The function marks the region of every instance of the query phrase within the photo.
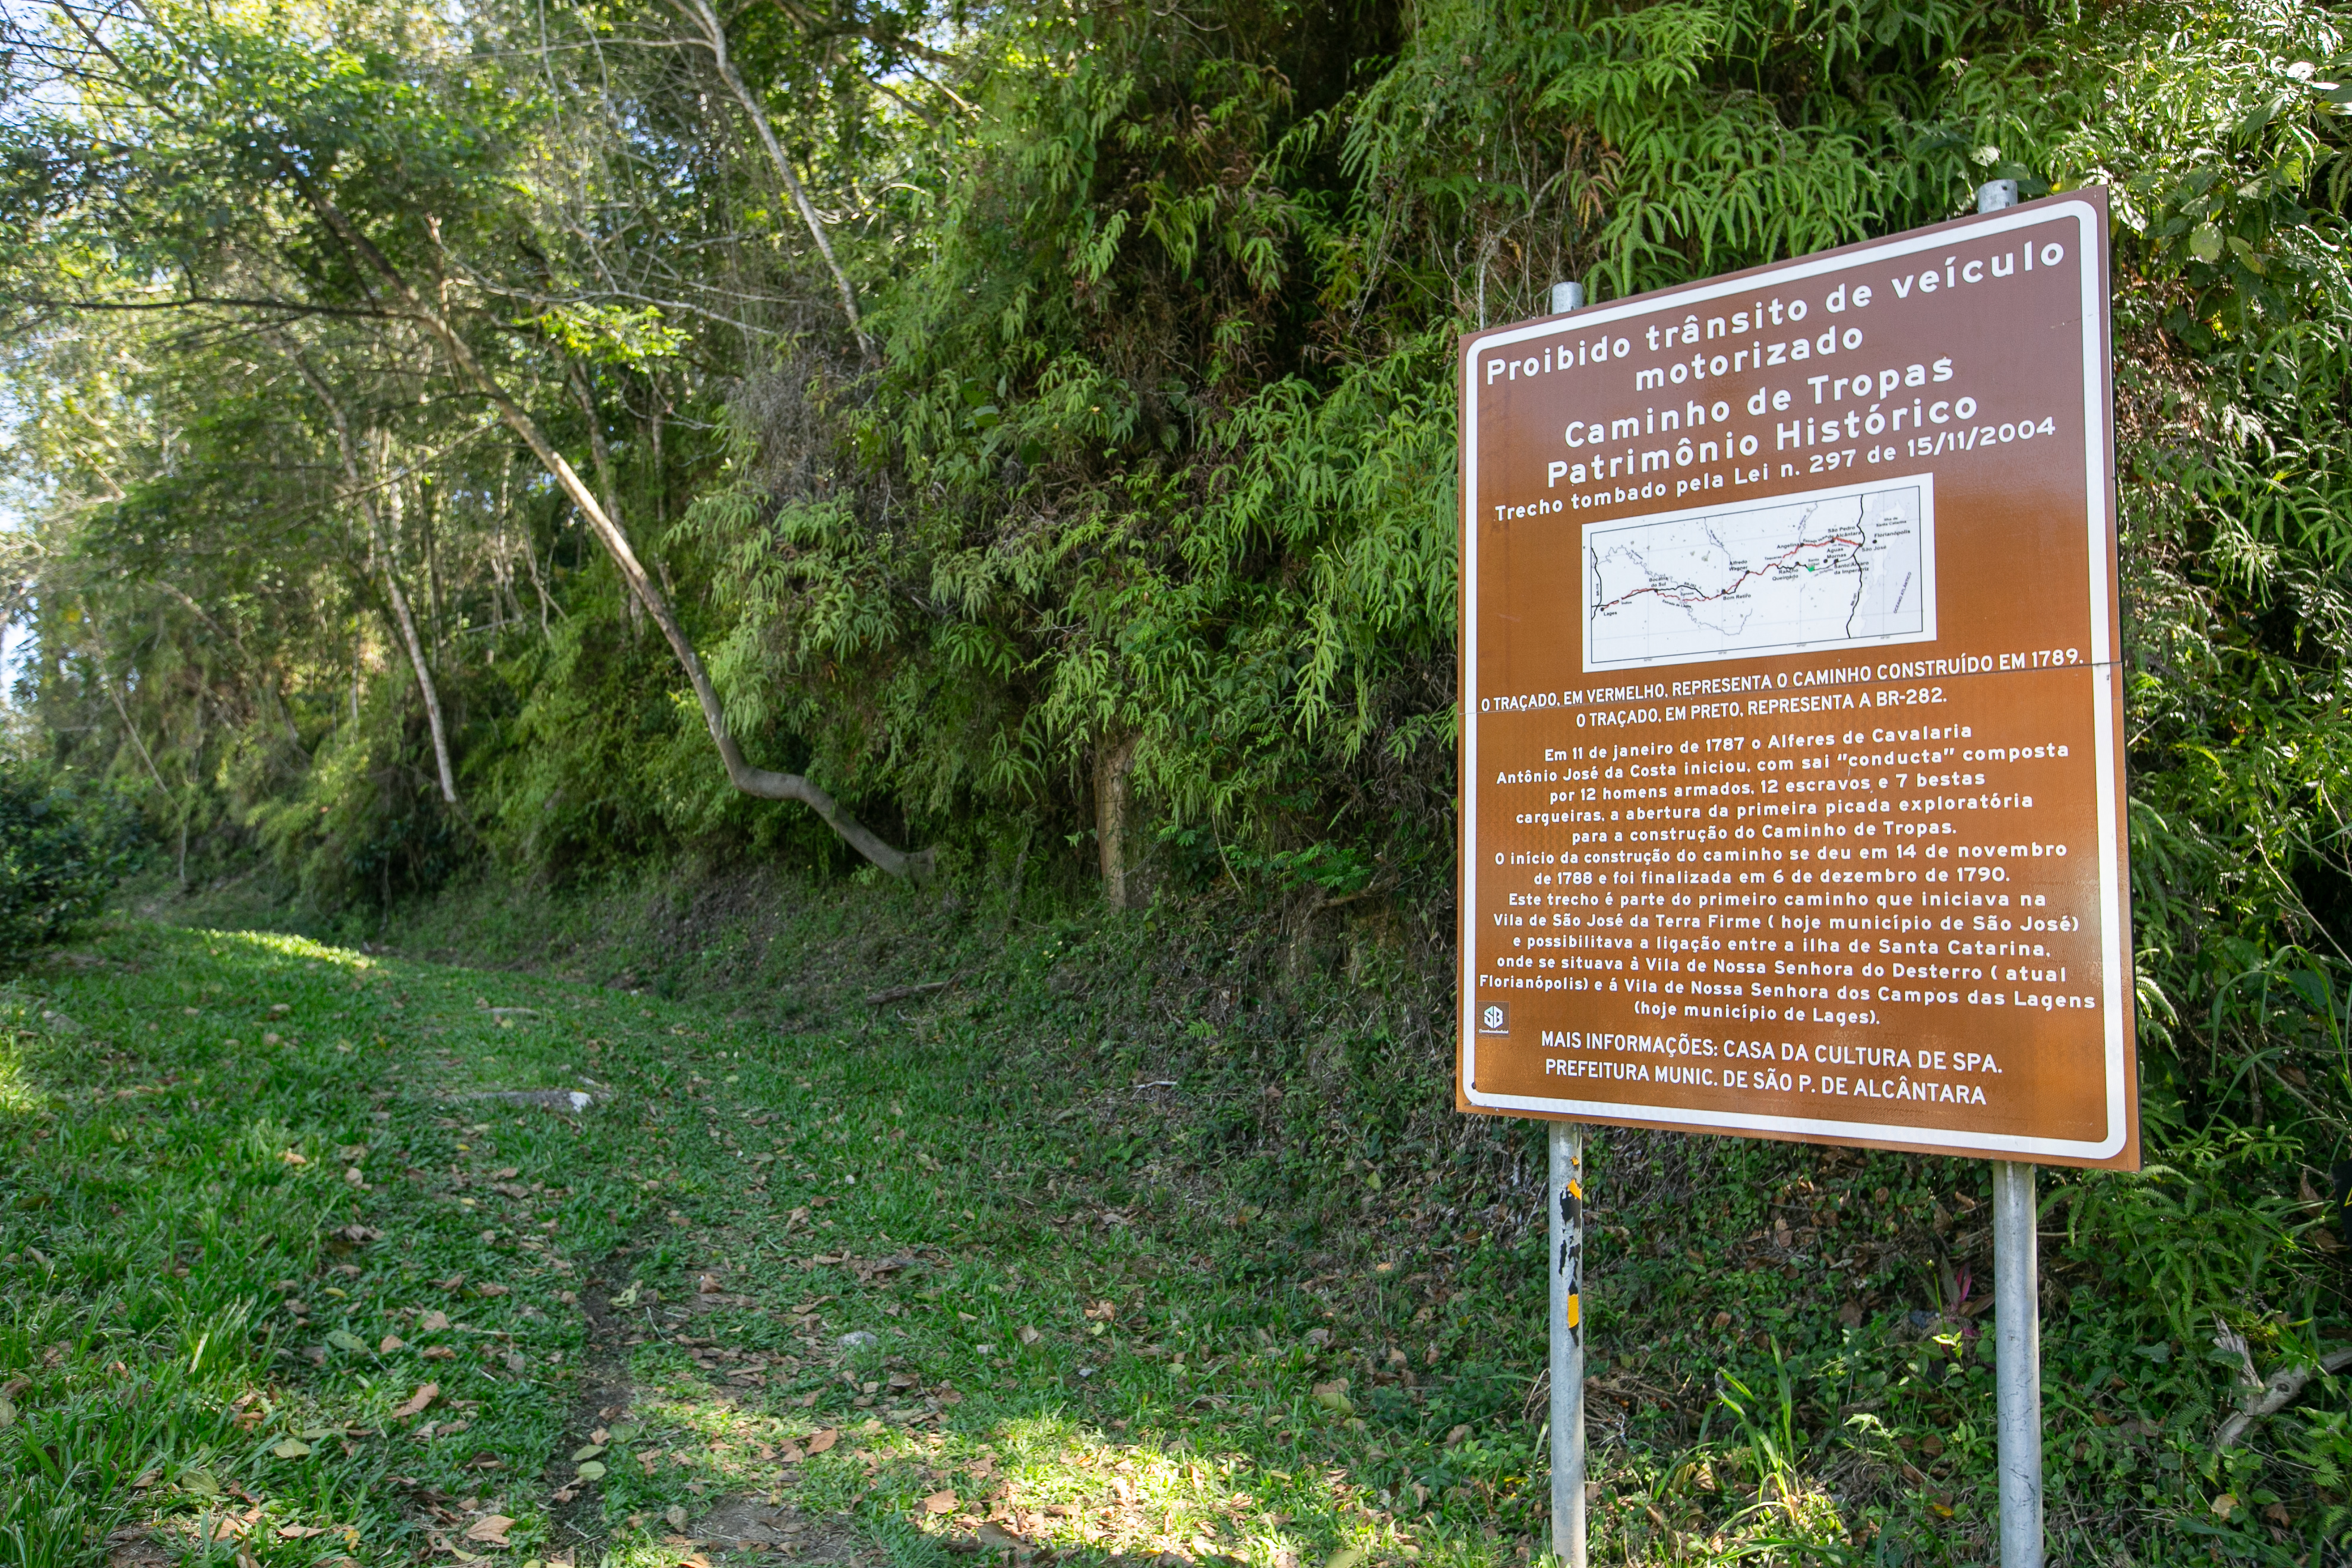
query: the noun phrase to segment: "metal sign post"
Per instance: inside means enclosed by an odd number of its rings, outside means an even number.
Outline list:
[[[2033,1166],[2021,1162],[1996,1162],[1992,1163],[1995,1278],[1997,1415],[2000,1563],[2003,1568],[2042,1568],[2043,1561],[2042,1487],[2038,1289],[2038,1222]]]
[[[1566,1568],[1586,1568],[1584,1372],[1582,1270],[1583,1129],[1573,1122],[1554,1122],[1549,1129],[1549,1231],[1551,1504],[1553,1556]]]
[[[1992,1162],[1995,1273],[1997,1422],[2000,1562],[2003,1568],[2042,1568],[2043,1531],[2038,1280],[2038,1219],[2033,1166],[2021,1162]],[[1998,180],[1980,185],[1976,195],[1979,214],[1990,214],[2017,205],[2020,195],[2016,181]]]
[[[1573,1122],[1552,1122],[1549,1136],[1548,1237],[1552,1552],[1561,1568],[1587,1568],[1583,1297],[1583,1130]],[[1583,285],[1569,280],[1551,286],[1552,313],[1567,314],[1583,304]]]

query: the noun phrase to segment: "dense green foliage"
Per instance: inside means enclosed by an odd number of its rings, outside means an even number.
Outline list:
[[[51,768],[0,758],[0,953],[15,953],[63,934],[74,922],[98,912],[120,879],[133,867],[138,830],[135,817],[108,796],[79,792],[58,780]]]
[[[387,903],[470,867],[572,879],[683,847],[838,869],[850,862],[814,816],[731,791],[676,661],[540,455],[485,409],[493,380],[593,486],[679,610],[751,759],[805,773],[901,844],[935,844],[965,893],[1018,877],[1084,882],[1097,791],[1128,757],[1163,889],[1280,910],[1294,932],[1373,917],[1416,970],[1449,930],[1452,869],[1454,334],[1535,312],[1556,277],[1612,297],[1952,216],[1985,177],[2113,191],[2135,899],[2151,1173],[2061,1185],[2057,1210],[2147,1312],[2152,1342],[2203,1346],[2217,1313],[2282,1363],[2345,1331],[2341,1274],[2315,1250],[2319,1173],[2352,1152],[2345,763],[2352,752],[2352,285],[2348,48],[2338,13],[2290,0],[2184,7],[1885,0],[1234,5],[750,8],[724,18],[730,79],[684,6],[517,7],[482,0],[445,9],[148,6],[135,16],[11,12],[0,215],[16,496],[15,606],[37,635],[22,692],[64,765],[136,791],[184,880],[257,862],[314,901]],[[2317,1436],[2269,1452],[2274,1492],[2344,1507],[2340,1458]],[[2116,1508],[2188,1510],[2183,1476]]]

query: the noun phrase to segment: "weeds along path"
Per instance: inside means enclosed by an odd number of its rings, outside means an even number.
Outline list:
[[[1313,1089],[1153,1058],[1149,1042],[1206,1028],[1129,1007],[1120,1055],[1087,1049],[1057,989],[1066,973],[1131,974],[1132,952],[1051,940],[1034,975],[810,1015],[801,1033],[583,984],[370,956],[281,935],[124,924],[0,984],[0,1566],[301,1568],[482,1561],[524,1568],[714,1568],[721,1557],[857,1568],[1076,1564],[1517,1568],[1542,1531],[1539,1247],[1491,1157],[1329,1119]],[[1602,1142],[1594,1381],[1596,1562],[1985,1562],[1993,1499],[1979,1165],[1748,1143]],[[2201,1562],[2217,1529],[2284,1567],[2330,1529],[2321,1491],[2256,1490],[2292,1460],[2242,1447],[2222,1474],[2206,1447],[2235,1384],[2134,1282],[2115,1235],[2092,1229],[2049,1252],[2048,1439],[2059,1561]],[[2053,1205],[2166,1189],[2053,1184]],[[2209,1250],[2248,1257],[2216,1200]]]
[[[285,936],[130,925],[51,960],[1,991],[0,1129],[8,1202],[0,1214],[0,1368],[11,1418],[0,1434],[0,1558],[36,1565],[180,1559],[246,1565],[414,1561],[672,1563],[741,1550],[812,1562],[927,1563],[944,1552],[1322,1563],[1338,1551],[1518,1559],[1525,1536],[1496,1537],[1490,1516],[1405,1527],[1349,1466],[1381,1452],[1360,1414],[1370,1364],[1401,1389],[1421,1355],[1370,1343],[1318,1295],[1270,1278],[1263,1248],[1212,1203],[1147,1202],[1115,1183],[1077,1182],[1052,1117],[951,1039],[922,1045],[908,1028],[798,1041],[649,999],[518,975],[386,961]],[[1536,1434],[1483,1462],[1458,1434],[1450,1452],[1525,1477]],[[1516,1388],[1486,1402],[1516,1421]]]

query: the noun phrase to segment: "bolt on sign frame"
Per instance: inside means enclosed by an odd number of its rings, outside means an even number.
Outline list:
[[[2124,788],[2105,191],[2087,189],[1690,285],[1465,335],[1461,342],[1462,796],[1458,1110],[2045,1163],[2137,1169],[2139,1154]],[[1568,1334],[1581,1347],[1581,1138],[1552,1218]]]

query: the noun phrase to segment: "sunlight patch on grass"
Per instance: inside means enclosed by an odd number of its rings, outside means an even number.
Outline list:
[[[51,1104],[48,1097],[40,1090],[29,1074],[21,1043],[13,1034],[0,1033],[0,1118],[15,1120],[37,1116]]]
[[[355,972],[379,968],[379,960],[350,949],[329,945],[295,934],[259,931],[196,930],[192,934],[207,943],[208,956],[227,957],[233,949],[272,958],[327,965]]]

